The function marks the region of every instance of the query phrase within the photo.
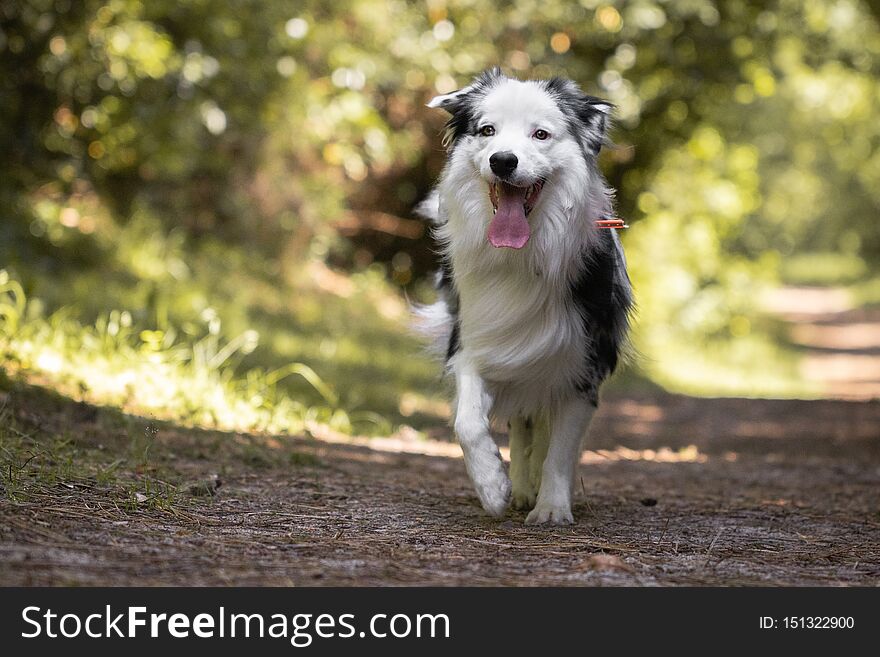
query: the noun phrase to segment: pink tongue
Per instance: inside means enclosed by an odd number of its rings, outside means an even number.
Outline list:
[[[497,210],[489,226],[488,239],[494,247],[508,247],[520,250],[528,241],[530,236],[530,228],[524,212],[524,200],[526,189],[515,187],[506,183],[501,183]]]

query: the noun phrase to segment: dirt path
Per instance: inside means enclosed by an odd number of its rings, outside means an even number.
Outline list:
[[[512,512],[501,522],[486,518],[478,507],[459,458],[449,443],[406,441],[355,446],[304,439],[276,439],[197,432],[144,423],[50,397],[37,390],[18,386],[3,395],[8,422],[34,457],[6,480],[0,501],[0,584],[303,585],[471,584],[531,585],[880,584],[880,407],[879,403],[710,400],[660,395],[608,399],[596,422],[596,440],[581,465],[582,486],[575,503],[576,526],[550,529],[524,527],[523,514]],[[186,482],[204,479],[217,473],[223,483],[214,497],[187,493]],[[149,438],[149,459],[133,466],[145,449],[138,436]],[[111,478],[105,472],[118,459],[125,460]],[[401,447],[433,455],[384,451]],[[90,465],[72,469],[71,460]]]
[[[776,312],[790,322],[790,339],[805,350],[804,375],[822,384],[829,395],[869,401],[787,401],[690,398],[659,393],[607,397],[594,423],[593,439],[582,460],[574,510],[577,524],[566,528],[524,527],[524,514],[511,512],[501,522],[487,518],[478,506],[449,431],[440,427],[429,442],[405,434],[385,439],[279,438],[186,430],[75,403],[0,377],[0,585],[395,585],[740,585],[880,585],[880,400],[880,343],[880,314],[853,310],[828,291],[786,290],[775,302]]]
[[[826,397],[859,400],[880,399],[880,308],[854,308],[846,290],[832,288],[800,287],[787,287],[774,291],[763,300],[766,308],[786,322],[788,337],[792,345],[802,352],[801,374],[805,380],[815,383]]]

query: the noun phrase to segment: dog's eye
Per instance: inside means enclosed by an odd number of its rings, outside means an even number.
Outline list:
[[[541,129],[539,129],[534,132],[533,137],[539,140],[545,140],[549,139],[550,135],[548,131]]]
[[[479,129],[479,134],[484,137],[490,137],[495,135],[495,130],[494,126],[490,125],[486,125]]]

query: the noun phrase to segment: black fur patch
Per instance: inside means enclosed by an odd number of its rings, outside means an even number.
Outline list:
[[[454,315],[453,324],[448,346],[447,348],[446,361],[447,362],[459,351],[461,346],[460,341],[460,324],[457,315]]]
[[[453,321],[453,323],[447,348],[446,359],[447,363],[460,349],[460,324],[458,315],[459,303],[458,294],[455,288],[451,266],[445,259],[441,261],[441,268],[438,273],[436,287],[446,303],[448,311]]]
[[[629,316],[633,305],[625,265],[614,236],[610,231],[598,230],[598,243],[592,252],[585,255],[583,269],[570,288],[572,299],[583,319],[585,336],[589,339],[583,373],[577,387],[594,405],[598,405],[598,390],[602,383],[616,368],[628,328]]]

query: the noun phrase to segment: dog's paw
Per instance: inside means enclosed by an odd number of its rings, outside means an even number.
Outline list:
[[[535,506],[538,489],[533,486],[526,468],[512,460],[511,465],[510,476],[512,483],[512,505],[514,509],[521,510],[526,510],[531,509]]]
[[[476,482],[475,487],[481,503],[486,512],[495,517],[500,517],[504,515],[511,498],[511,483],[502,467],[499,471],[481,482]]]
[[[494,453],[487,450],[475,450],[466,455],[469,472],[482,506],[492,516],[499,517],[503,515],[510,501],[512,486],[511,482],[507,475],[501,458],[496,449]]]
[[[531,509],[535,506],[536,500],[536,492],[530,485],[523,487],[517,486],[516,482],[513,483],[512,498],[512,508],[519,510],[526,510]]]
[[[548,524],[563,525],[573,524],[574,520],[571,510],[570,505],[566,504],[557,505],[555,504],[543,503],[539,500],[536,506],[526,517],[525,524],[532,525]]]

